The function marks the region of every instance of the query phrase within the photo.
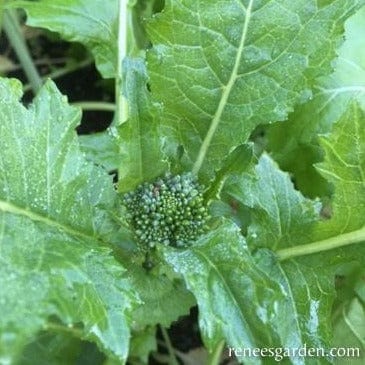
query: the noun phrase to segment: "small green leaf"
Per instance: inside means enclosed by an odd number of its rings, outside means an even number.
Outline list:
[[[147,272],[140,263],[126,263],[128,271],[130,274],[132,286],[137,293],[143,304],[135,309],[132,313],[134,328],[140,330],[148,326],[154,326],[158,324],[168,327],[172,322],[177,320],[180,316],[188,314],[190,309],[196,303],[194,298],[184,285],[181,279],[172,279],[163,274],[157,275],[151,272]]]
[[[232,179],[236,174],[240,174],[244,171],[252,167],[253,159],[254,161],[252,145],[248,144],[239,146],[230,153],[225,159],[221,169],[216,172],[214,181],[210,185],[206,193],[206,197],[207,201],[214,198],[220,198],[220,194],[223,187],[227,179]]]
[[[274,250],[285,247],[293,246],[310,241],[313,228],[318,223],[320,204],[303,197],[301,193],[295,190],[292,182],[287,174],[280,171],[278,167],[267,154],[263,154],[253,172],[246,173],[231,181],[230,185],[226,189],[230,195],[243,204],[251,208],[251,223],[248,229],[247,241],[252,248],[265,247]]]
[[[323,224],[321,228],[328,232],[323,235],[331,235],[349,232],[359,229],[365,226],[365,119],[365,113],[359,106],[357,102],[353,102],[348,107],[343,116],[334,124],[332,132],[327,136],[320,137],[320,143],[323,147],[325,154],[325,161],[316,166],[319,171],[334,187],[334,196],[332,202],[332,215],[331,219]]]
[[[125,192],[134,190],[137,186],[146,181],[150,181],[163,174],[167,169],[168,165],[164,154],[162,148],[164,142],[159,127],[159,119],[158,108],[152,104],[147,87],[147,76],[143,60],[128,58],[124,60],[124,68],[125,72],[123,86],[123,92],[128,102],[129,116],[127,121],[119,127],[118,134],[120,138],[120,152],[121,154],[120,161],[118,191]]]
[[[151,352],[157,350],[156,331],[156,327],[149,327],[140,332],[134,332],[131,340],[130,353],[129,357],[132,361],[134,360],[138,360],[142,362],[142,364],[148,364],[148,359]]]

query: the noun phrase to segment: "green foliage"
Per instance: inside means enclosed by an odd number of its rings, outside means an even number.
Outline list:
[[[108,129],[108,131],[86,135],[79,136],[80,148],[85,154],[86,159],[93,162],[98,165],[104,167],[108,171],[112,171],[117,169],[119,162],[119,151],[117,139]]]
[[[23,8],[26,12],[28,16],[27,21],[30,26],[46,28],[51,31],[60,33],[65,40],[82,43],[92,52],[97,66],[103,77],[107,78],[114,77],[117,67],[117,54],[118,50],[116,46],[117,41],[118,17],[118,2],[113,0],[100,1],[74,0],[44,0],[38,1],[22,0],[10,1],[8,5],[14,8]]]
[[[158,244],[167,245],[171,245],[177,247],[184,247],[191,244],[201,235],[207,230],[206,224],[208,213],[203,201],[202,188],[198,183],[196,178],[191,174],[185,174],[183,175],[168,175],[151,183],[146,182],[138,187],[135,191],[127,193],[123,197],[123,202],[127,211],[127,220],[133,229],[138,241],[143,245],[150,248],[154,247]]]
[[[345,23],[346,35],[345,41],[337,51],[338,57],[333,62],[333,72],[327,76],[322,76],[316,79],[311,100],[297,107],[286,122],[273,125],[269,130],[269,147],[282,168],[293,173],[296,179],[297,186],[308,195],[312,197],[329,194],[330,188],[328,184],[312,165],[322,160],[322,152],[318,145],[318,135],[327,133],[331,130],[331,126],[340,118],[350,103],[356,100],[364,109],[365,103],[364,95],[365,89],[365,49],[364,38],[360,35],[365,32],[365,6]]]
[[[211,350],[222,338],[226,338],[231,345],[239,347],[242,343],[249,347],[258,345],[257,339],[263,345],[268,339],[269,330],[263,324],[275,312],[274,303],[284,298],[281,290],[266,274],[256,267],[244,241],[237,228],[229,222],[225,222],[202,238],[189,250],[184,251],[170,250],[165,250],[165,257],[175,270],[183,274],[190,290],[195,294],[201,311],[200,326],[208,346]],[[265,308],[265,314],[262,312],[263,317],[253,308]],[[245,303],[255,299],[254,305],[247,307]],[[225,243],[229,236],[229,246]]]
[[[334,336],[334,342],[336,346],[350,346],[358,348],[360,353],[360,358],[348,359],[347,365],[359,365],[363,363],[364,359],[365,341],[365,286],[363,278],[364,272],[364,268],[353,264],[351,265],[346,265],[339,273],[337,280],[338,299],[335,301],[332,317]]]
[[[314,224],[318,221],[319,211],[319,203],[304,198],[300,192],[295,190],[289,176],[279,170],[276,164],[272,161],[268,155],[263,154],[255,167],[253,171],[246,172],[240,176],[230,180],[226,187],[227,192],[238,201],[251,208],[251,223],[248,228],[247,238],[248,244],[253,247],[265,247],[276,250],[280,248],[291,246],[310,241]]]
[[[325,155],[324,162],[316,165],[318,170],[329,182],[333,184],[335,192],[332,202],[332,219],[325,226],[331,233],[329,234],[349,232],[360,228],[365,225],[365,216],[357,214],[365,210],[365,197],[363,194],[365,185],[365,142],[365,128],[363,127],[365,119],[365,113],[361,109],[356,101],[349,105],[347,109],[333,127],[332,133],[328,136],[320,137],[320,143],[323,147]]]
[[[168,169],[167,158],[163,152],[163,138],[160,131],[159,120],[159,108],[151,102],[151,98],[147,89],[147,75],[144,63],[142,59],[132,59],[128,58],[124,60],[124,66],[128,71],[125,75],[123,85],[123,92],[129,104],[128,113],[128,122],[120,126],[116,136],[121,136],[119,145],[120,147],[118,191],[122,192],[126,192],[134,189],[144,182],[153,180],[164,173]]]
[[[21,85],[18,81],[2,79],[0,83],[0,94],[1,106],[0,143],[2,150],[0,157],[0,242],[1,251],[0,284],[1,289],[0,348],[0,358],[12,360],[27,342],[40,330],[53,328],[53,317],[57,318],[56,324],[72,335],[74,325],[82,323],[81,327],[75,330],[79,337],[95,341],[109,356],[121,359],[127,357],[129,329],[126,311],[135,299],[123,268],[110,254],[110,250],[104,246],[118,237],[119,227],[110,219],[108,211],[112,211],[118,199],[107,174],[100,169],[86,162],[79,150],[75,128],[80,119],[80,111],[68,105],[65,97],[60,94],[52,82],[46,84],[28,110],[18,101],[21,96]]]
[[[155,0],[87,2],[83,0],[56,1],[42,0],[35,1],[17,0],[4,2],[1,6],[25,9],[28,24],[57,32],[63,40],[80,42],[90,50],[102,76],[115,79],[116,116],[108,130],[80,137],[74,132],[82,117],[79,109],[70,105],[52,81],[47,81],[27,108],[19,101],[22,96],[21,84],[15,79],[0,78],[0,364],[102,364],[147,363],[149,352],[156,350],[156,325],[167,327],[198,304],[200,333],[207,350],[220,352],[222,341],[228,346],[254,348],[357,347],[364,352],[365,164],[364,58],[365,0],[258,0],[228,1]],[[305,358],[291,355],[283,361],[294,365],[363,363],[363,359]],[[273,364],[273,358],[247,357],[237,359],[247,365]],[[158,264],[147,272],[142,266],[146,252],[152,250]],[[114,183],[108,172],[113,172],[118,181]]]
[[[294,104],[311,96],[308,88],[315,78],[329,71],[329,62],[333,59],[343,19],[357,7],[357,1],[329,1],[322,5],[313,0],[248,1],[240,2],[233,1],[217,2],[213,7],[211,1],[166,1],[165,11],[151,22],[148,29],[154,46],[148,57],[148,62],[153,93],[158,100],[164,102],[164,123],[172,141],[183,146],[185,151],[184,165],[202,173],[205,182],[211,178],[215,170],[221,165],[222,157],[239,144],[246,142],[256,125],[286,119]]]
[[[147,271],[142,267],[141,262],[130,262],[126,265],[131,277],[131,284],[138,292],[139,298],[144,304],[133,311],[133,329],[139,332],[146,328],[153,328],[158,323],[167,327],[173,322],[178,320],[179,316],[187,315],[191,307],[196,304],[195,298],[186,288],[184,282],[174,275],[170,273],[162,273],[157,270]],[[149,310],[145,310],[146,306]]]

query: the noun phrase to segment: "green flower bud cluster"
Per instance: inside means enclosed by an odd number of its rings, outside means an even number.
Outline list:
[[[158,243],[178,247],[182,247],[190,244],[200,236],[206,229],[206,224],[208,216],[207,209],[204,203],[202,193],[202,188],[197,181],[196,177],[190,173],[173,176],[169,174],[162,178],[157,179],[154,183],[145,183],[139,186],[135,191],[127,193],[123,197],[123,202],[127,210],[127,218],[137,237],[140,242],[148,247],[153,247]]]

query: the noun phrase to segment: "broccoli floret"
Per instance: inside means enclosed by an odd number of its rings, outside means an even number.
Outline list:
[[[157,243],[179,247],[183,247],[190,244],[200,236],[206,229],[206,224],[208,217],[207,207],[205,206],[202,193],[202,187],[198,182],[195,176],[190,173],[173,176],[169,174],[151,183],[145,183],[139,186],[135,191],[127,193],[123,196],[123,202],[127,211],[127,219],[135,234],[139,242],[149,248],[154,247]]]

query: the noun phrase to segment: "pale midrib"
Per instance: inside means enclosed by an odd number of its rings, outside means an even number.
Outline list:
[[[78,231],[73,228],[60,223],[27,209],[19,207],[9,202],[1,201],[0,199],[0,211],[14,214],[26,217],[33,221],[41,222],[53,228],[56,228],[64,232],[74,236],[81,237],[88,240],[101,240],[97,237],[83,232]]]
[[[290,259],[295,257],[313,254],[321,252],[335,249],[354,244],[360,243],[365,241],[365,227],[363,227],[355,231],[350,232],[319,241],[314,242],[283,249],[276,251],[276,255],[280,261]]]
[[[221,120],[222,115],[232,89],[235,83],[238,73],[240,62],[245,44],[246,39],[247,35],[249,22],[251,17],[251,13],[252,5],[254,0],[250,0],[249,4],[247,8],[243,28],[242,34],[239,46],[236,56],[234,66],[227,85],[223,88],[223,92],[216,111],[211,124],[202,144],[199,151],[198,156],[194,165],[193,170],[194,175],[198,173],[202,165],[210,145],[214,135]]]

